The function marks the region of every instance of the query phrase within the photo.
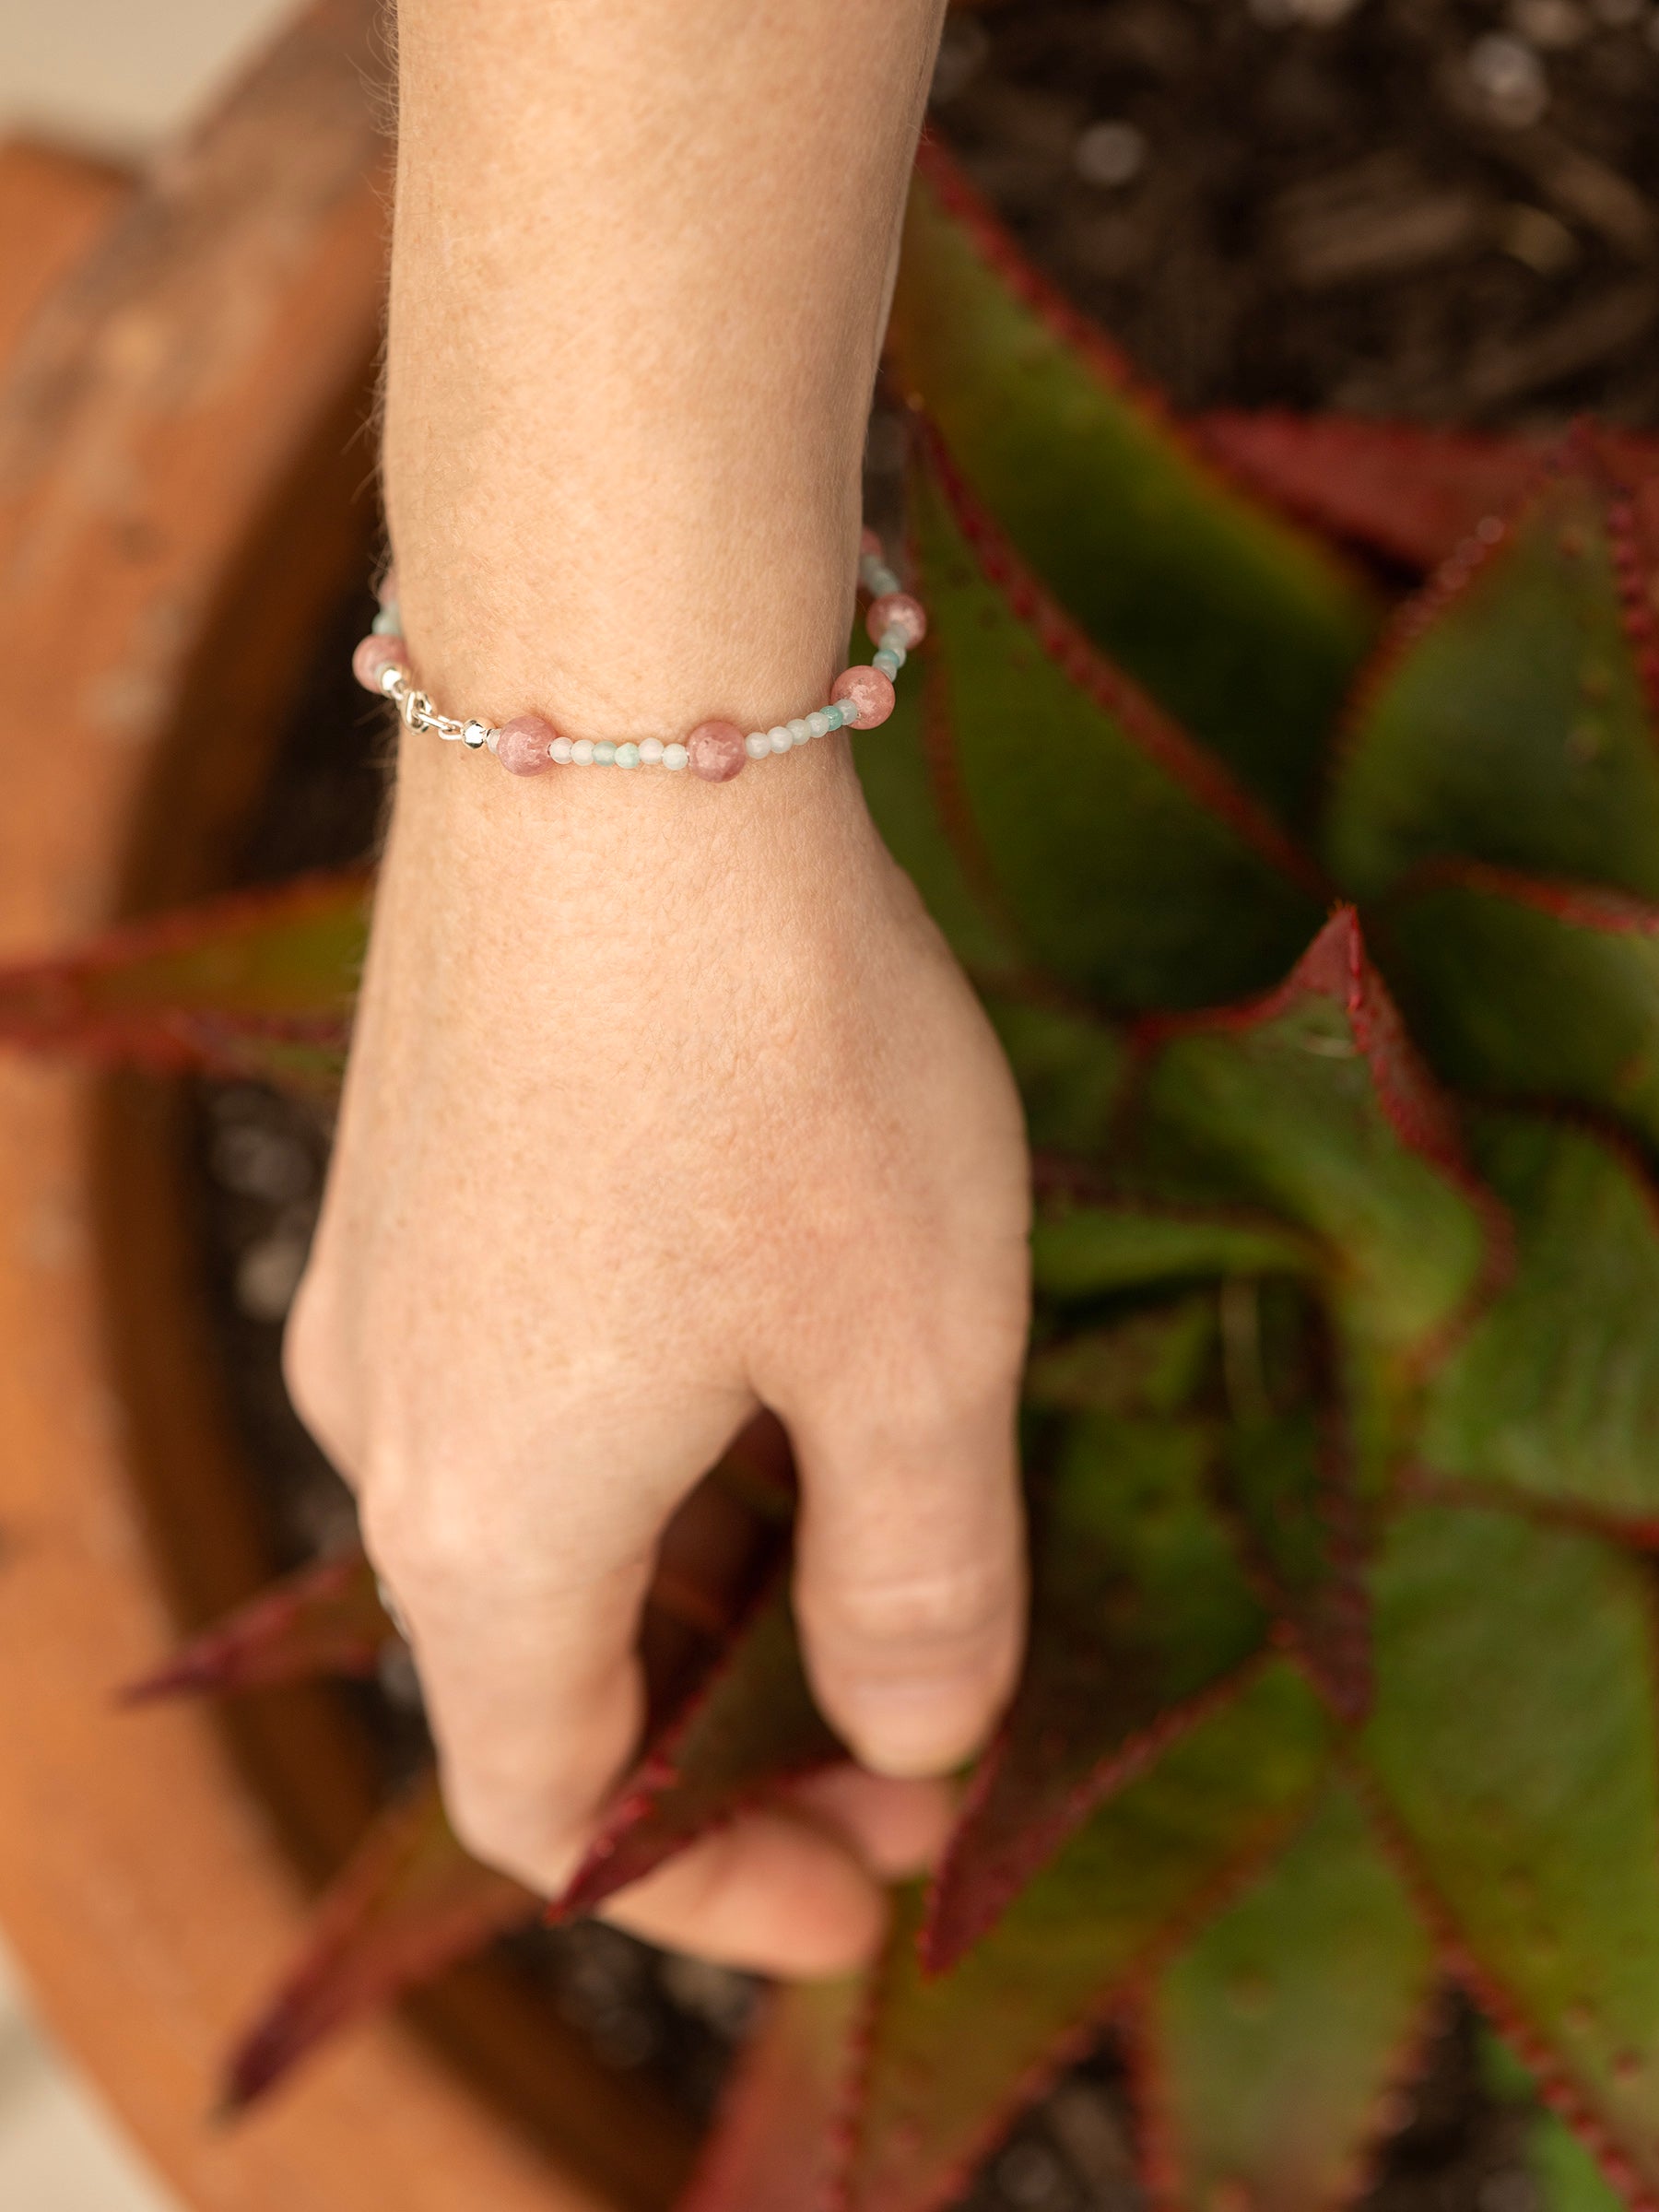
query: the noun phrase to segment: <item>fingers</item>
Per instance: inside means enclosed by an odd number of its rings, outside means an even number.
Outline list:
[[[879,1943],[887,1912],[880,1888],[849,1848],[809,1822],[771,1809],[751,1813],[703,1840],[610,1901],[602,1916],[647,1940],[747,1971],[801,1979],[823,1978],[853,1971],[866,1961]]]
[[[748,1813],[612,1900],[602,1916],[648,1940],[747,1971],[796,1979],[813,1979],[851,1971],[866,1962],[880,1941],[887,1915],[880,1883],[917,1874],[935,1863],[947,1835],[953,1810],[952,1794],[939,1783],[892,1781],[843,1764],[787,1786],[777,1806]]]
[[[865,1766],[888,1776],[945,1773],[979,1746],[1011,1689],[1023,1637],[1025,1597],[1022,1524],[1014,1440],[1014,1379],[1011,1371],[977,1391],[929,1406],[925,1389],[916,1386],[902,1412],[882,1417],[841,1395],[823,1415],[791,1418],[804,1484],[797,1553],[797,1609],[811,1678],[821,1705]]]
[[[454,1466],[430,1440],[419,1449],[419,1470],[378,1471],[360,1487],[365,1542],[406,1620],[439,1752],[446,1804],[459,1836],[476,1854],[547,1894],[561,1888],[580,1856],[594,1816],[639,1745],[643,1692],[636,1649],[640,1613],[663,1521],[725,1439],[729,1410],[711,1437],[697,1408],[631,1410],[619,1424],[569,1415],[557,1437],[542,1436],[534,1453],[511,1452],[488,1465],[489,1422],[478,1420],[474,1465]]]
[[[863,1864],[883,1883],[906,1879],[932,1869],[944,1851],[956,1816],[956,1791],[938,1779],[900,1779],[878,1775],[849,1763],[820,1771],[790,1785],[784,1794],[788,1805],[847,1841]]]

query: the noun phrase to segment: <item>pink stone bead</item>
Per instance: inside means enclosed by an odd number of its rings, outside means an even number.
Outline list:
[[[902,634],[902,642],[908,651],[921,642],[926,634],[927,623],[925,612],[920,602],[908,593],[893,593],[872,601],[866,618],[867,634],[879,646],[888,629],[899,629]]]
[[[883,551],[882,542],[877,533],[871,528],[865,526],[861,533],[861,556],[881,558]]]
[[[690,771],[706,781],[720,782],[735,778],[747,765],[744,734],[733,724],[720,720],[711,720],[698,726],[686,740]]]
[[[371,635],[361,640],[355,649],[352,658],[354,678],[367,690],[379,695],[382,693],[382,676],[387,667],[394,665],[406,665],[406,647],[402,638],[382,635]]]
[[[545,719],[533,713],[517,716],[499,729],[495,748],[498,760],[511,774],[531,777],[551,767],[549,749],[557,733]]]
[[[855,665],[845,670],[835,679],[830,694],[832,701],[849,703],[854,710],[853,726],[863,729],[874,728],[888,720],[895,705],[894,684],[879,670],[868,665]]]

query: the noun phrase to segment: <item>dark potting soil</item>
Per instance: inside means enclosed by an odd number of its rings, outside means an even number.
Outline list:
[[[1017,0],[953,15],[936,77],[933,121],[1035,256],[1182,406],[1288,405],[1538,428],[1583,409],[1648,426],[1659,412],[1659,11],[1639,0]],[[279,1371],[280,1330],[308,1246],[330,1139],[324,1116],[252,1085],[202,1084],[196,1123],[200,1234],[234,1409],[259,1486],[274,1572],[340,1545],[353,1528],[350,1499],[288,1408]],[[594,1925],[520,1940],[512,1955],[609,2065],[654,2077],[696,2116],[706,2116],[752,2008],[753,1984]],[[366,599],[338,609],[235,875],[251,883],[356,860],[372,851],[384,790],[381,716],[350,684],[346,661],[371,609]],[[1470,2014],[1451,1995],[1415,2078],[1397,2094],[1366,2212],[1534,2212],[1516,2115],[1482,2088]],[[1121,2066],[1106,2043],[1017,2126],[964,2200],[977,2212],[1132,2212],[1137,2206]],[[406,1662],[351,1695],[393,1783],[426,1755],[418,1686]],[[877,418],[872,492],[890,496],[891,439]]]

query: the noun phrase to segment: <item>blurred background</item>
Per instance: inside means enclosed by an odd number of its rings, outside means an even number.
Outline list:
[[[287,0],[7,0],[0,9],[0,140],[20,134],[43,136],[120,160],[140,159],[205,109],[272,27],[289,12]],[[11,2212],[175,2212],[173,2204],[30,2019],[27,1998],[0,1941],[0,2202]]]

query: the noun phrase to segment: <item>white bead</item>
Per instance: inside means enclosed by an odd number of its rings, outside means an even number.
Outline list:
[[[748,758],[757,760],[768,756],[771,749],[770,737],[767,733],[754,732],[747,735],[745,740],[746,752]]]
[[[794,744],[798,746],[806,742],[813,734],[806,717],[792,719],[788,725],[789,734]]]
[[[787,753],[794,742],[790,730],[787,726],[781,724],[773,727],[767,735],[771,751],[775,754]]]
[[[665,748],[663,741],[653,737],[649,737],[640,742],[638,748],[639,759],[641,763],[647,765],[656,765],[662,763]]]
[[[555,736],[549,747],[549,756],[554,762],[560,764],[570,764],[573,757],[573,742],[566,736]]]
[[[594,757],[594,741],[582,739],[574,742],[571,747],[571,759],[573,764],[584,766],[593,764]]]
[[[662,765],[668,771],[680,771],[685,769],[688,759],[688,748],[682,744],[673,743],[665,746],[663,752]]]
[[[812,736],[817,737],[828,734],[833,725],[824,710],[817,710],[806,718],[808,730]]]

